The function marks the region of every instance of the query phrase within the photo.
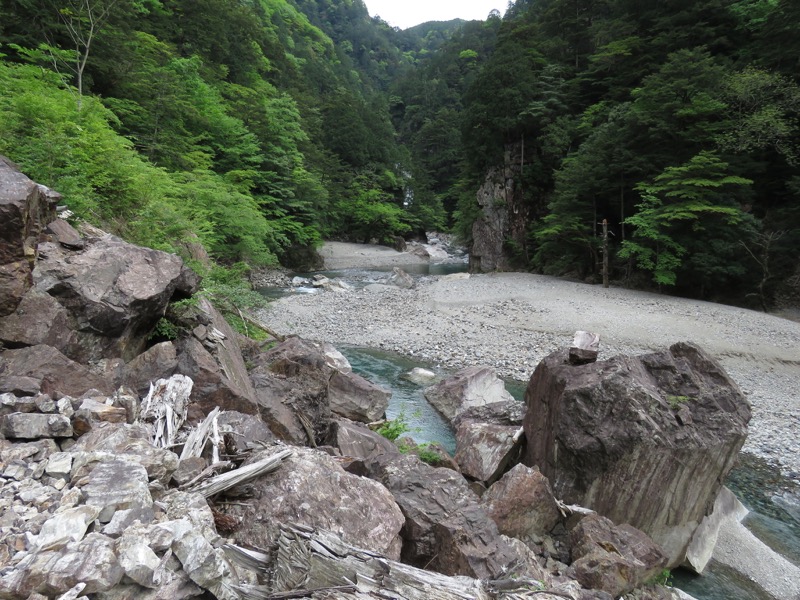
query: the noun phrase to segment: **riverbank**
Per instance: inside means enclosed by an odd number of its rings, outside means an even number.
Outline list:
[[[662,348],[678,341],[694,341],[717,358],[750,399],[754,410],[745,450],[778,465],[788,478],[800,480],[800,323],[757,312],[734,307],[631,290],[594,286],[525,273],[496,273],[461,278],[422,278],[413,290],[385,287],[348,292],[292,296],[273,303],[261,316],[275,331],[342,344],[381,348],[453,369],[482,363],[496,368],[503,376],[526,381],[539,361],[552,351],[570,344],[575,331],[582,328],[601,335],[601,359],[622,353],[642,353]],[[359,261],[403,254],[361,245]],[[375,263],[347,263],[340,253],[336,268],[375,266]]]

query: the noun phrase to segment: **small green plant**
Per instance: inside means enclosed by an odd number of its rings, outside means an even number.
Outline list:
[[[149,340],[157,339],[172,340],[176,340],[180,332],[179,327],[167,319],[163,317],[156,323],[156,325],[148,337]]]
[[[435,451],[431,449],[430,444],[421,444],[417,446],[417,450],[415,453],[422,461],[432,466],[438,466],[441,462],[441,458]]]
[[[402,410],[395,419],[387,420],[381,427],[377,429],[377,433],[390,440],[391,441],[395,441],[402,435],[412,430],[412,429],[408,423],[404,410]]]
[[[671,586],[672,584],[672,575],[670,569],[663,569],[660,573],[651,578],[647,583],[650,585]]]
[[[682,405],[689,401],[691,399],[689,396],[679,395],[667,395],[667,401],[669,405],[673,409],[678,409]]]

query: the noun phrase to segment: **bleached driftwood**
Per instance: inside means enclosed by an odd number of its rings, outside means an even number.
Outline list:
[[[160,379],[150,385],[148,394],[143,401],[139,419],[143,421],[152,422],[154,427],[153,438],[153,444],[158,447],[166,448],[175,445],[177,432],[186,419],[190,395],[193,387],[193,381],[187,376],[178,374],[166,379]]]
[[[527,578],[485,581],[462,576],[447,576],[390,560],[378,554],[352,547],[341,540],[336,534],[296,525],[282,525],[276,552],[273,556],[228,545],[223,547],[229,560],[239,566],[264,574],[271,573],[270,585],[261,586],[245,585],[233,587],[244,600],[273,600],[302,597],[329,598],[326,594],[335,591],[335,598],[394,598],[400,600],[521,600],[528,597],[549,600],[573,597],[562,592],[543,589],[540,582]]]
[[[272,471],[278,468],[283,460],[293,453],[289,448],[278,453],[263,460],[220,475],[218,475],[191,488],[191,491],[199,493],[207,498],[238,485],[243,482]]]
[[[203,423],[192,429],[185,440],[183,449],[180,456],[181,460],[191,457],[197,457],[201,456],[207,442],[211,437],[212,443],[212,462],[215,463],[219,462],[219,435],[217,422],[220,411],[219,407],[215,407],[207,416]]]

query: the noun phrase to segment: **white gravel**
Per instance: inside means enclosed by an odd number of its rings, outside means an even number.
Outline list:
[[[378,290],[328,291],[313,295],[293,295],[275,302],[262,315],[263,321],[278,332],[342,344],[380,348],[412,356],[423,362],[453,368],[482,364],[496,368],[503,376],[526,381],[539,361],[552,351],[570,344],[575,330],[589,330],[601,335],[601,358],[623,353],[633,354],[662,349],[678,341],[693,341],[717,358],[750,399],[754,410],[745,450],[778,465],[790,479],[800,480],[800,323],[746,309],[637,291],[582,284],[534,274],[501,273],[471,276],[467,279],[423,278],[414,289],[382,288]],[[337,267],[363,268],[385,263],[386,251],[370,253],[367,245],[355,250],[362,253],[337,262]]]

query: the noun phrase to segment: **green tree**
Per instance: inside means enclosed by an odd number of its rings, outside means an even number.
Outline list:
[[[720,232],[726,230],[734,232],[734,236],[725,236],[727,242],[751,238],[753,231],[752,222],[737,203],[745,187],[753,181],[728,173],[729,165],[712,152],[702,151],[681,166],[667,168],[651,182],[637,185],[642,197],[637,214],[626,219],[626,223],[634,227],[633,236],[622,244],[619,254],[622,258],[630,257],[635,260],[638,267],[652,274],[652,280],[659,285],[676,285],[679,273],[694,278],[690,283],[699,284],[702,289],[712,283],[712,273],[719,268],[723,257],[721,252],[709,252],[688,266],[685,258],[694,240],[702,236],[704,245],[721,238]]]

